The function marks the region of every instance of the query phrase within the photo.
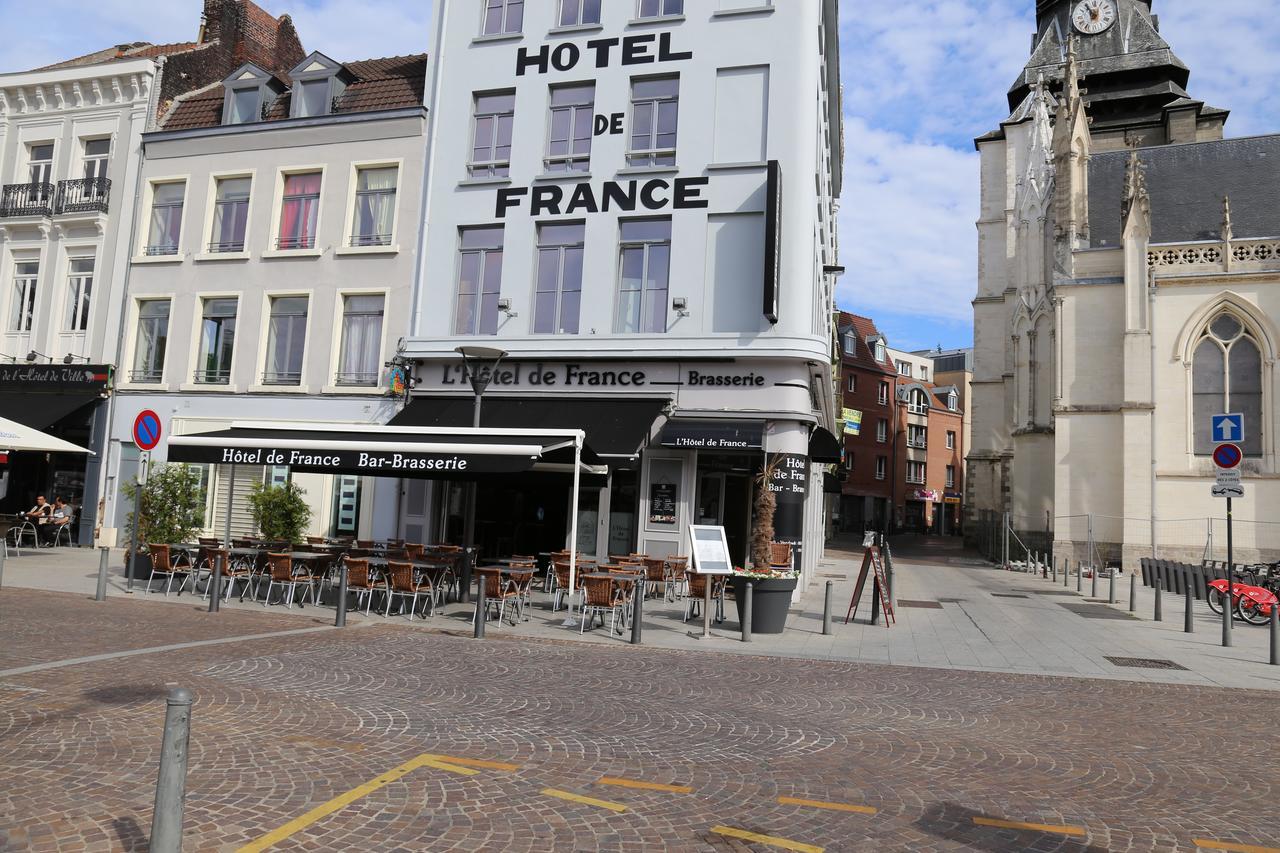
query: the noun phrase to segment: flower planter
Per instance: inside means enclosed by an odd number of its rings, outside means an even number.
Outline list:
[[[778,634],[784,631],[793,593],[797,585],[797,578],[761,579],[752,579],[736,576],[732,580],[735,600],[741,622],[742,610],[746,595],[746,585],[749,581],[752,585],[752,634]]]

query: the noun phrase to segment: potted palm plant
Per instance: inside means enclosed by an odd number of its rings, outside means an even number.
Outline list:
[[[741,619],[747,584],[752,584],[752,633],[770,634],[783,632],[799,573],[792,570],[789,559],[785,563],[774,556],[779,544],[774,542],[774,518],[777,506],[776,497],[771,487],[775,473],[781,462],[782,456],[776,456],[767,463],[757,477],[754,505],[754,524],[751,540],[751,569],[736,572],[732,579],[735,601]],[[791,549],[785,546],[788,556]]]

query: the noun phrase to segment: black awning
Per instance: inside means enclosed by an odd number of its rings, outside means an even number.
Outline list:
[[[810,462],[826,464],[837,464],[842,461],[841,444],[831,432],[819,426],[814,428],[810,438],[809,447]]]
[[[83,407],[98,403],[101,399],[100,395],[89,393],[57,393],[0,391],[0,417],[4,417],[29,427],[43,431]]]
[[[586,442],[595,453],[607,457],[633,457],[643,447],[656,420],[664,411],[669,400],[657,398],[610,399],[561,397],[506,397],[485,395],[482,404],[482,425],[523,429],[582,429],[586,434]],[[473,421],[474,398],[453,396],[420,396],[412,399],[405,409],[390,421],[389,426],[470,427]]]
[[[364,427],[317,425],[245,423],[220,431],[170,437],[168,444],[168,459],[175,462],[285,466],[300,472],[424,479],[469,480],[491,475],[519,473],[535,469],[574,471],[574,435],[565,433],[495,429],[485,431],[398,428],[375,425]],[[580,452],[583,465],[599,464],[599,458],[586,447]]]
[[[831,473],[824,473],[823,478],[823,492],[827,494],[842,494],[842,489],[840,479],[835,475]]]

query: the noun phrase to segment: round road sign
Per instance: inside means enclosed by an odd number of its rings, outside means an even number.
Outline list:
[[[149,410],[142,410],[136,418],[133,427],[133,438],[140,451],[151,451],[158,445],[162,432],[160,417],[153,411]]]
[[[1240,446],[1233,444],[1221,444],[1216,447],[1213,453],[1213,459],[1214,463],[1218,468],[1225,469],[1233,469],[1240,465],[1243,456]]]

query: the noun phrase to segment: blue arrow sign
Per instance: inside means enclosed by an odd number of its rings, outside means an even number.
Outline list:
[[[1238,413],[1217,414],[1212,417],[1212,435],[1214,443],[1243,442],[1243,414]]]

